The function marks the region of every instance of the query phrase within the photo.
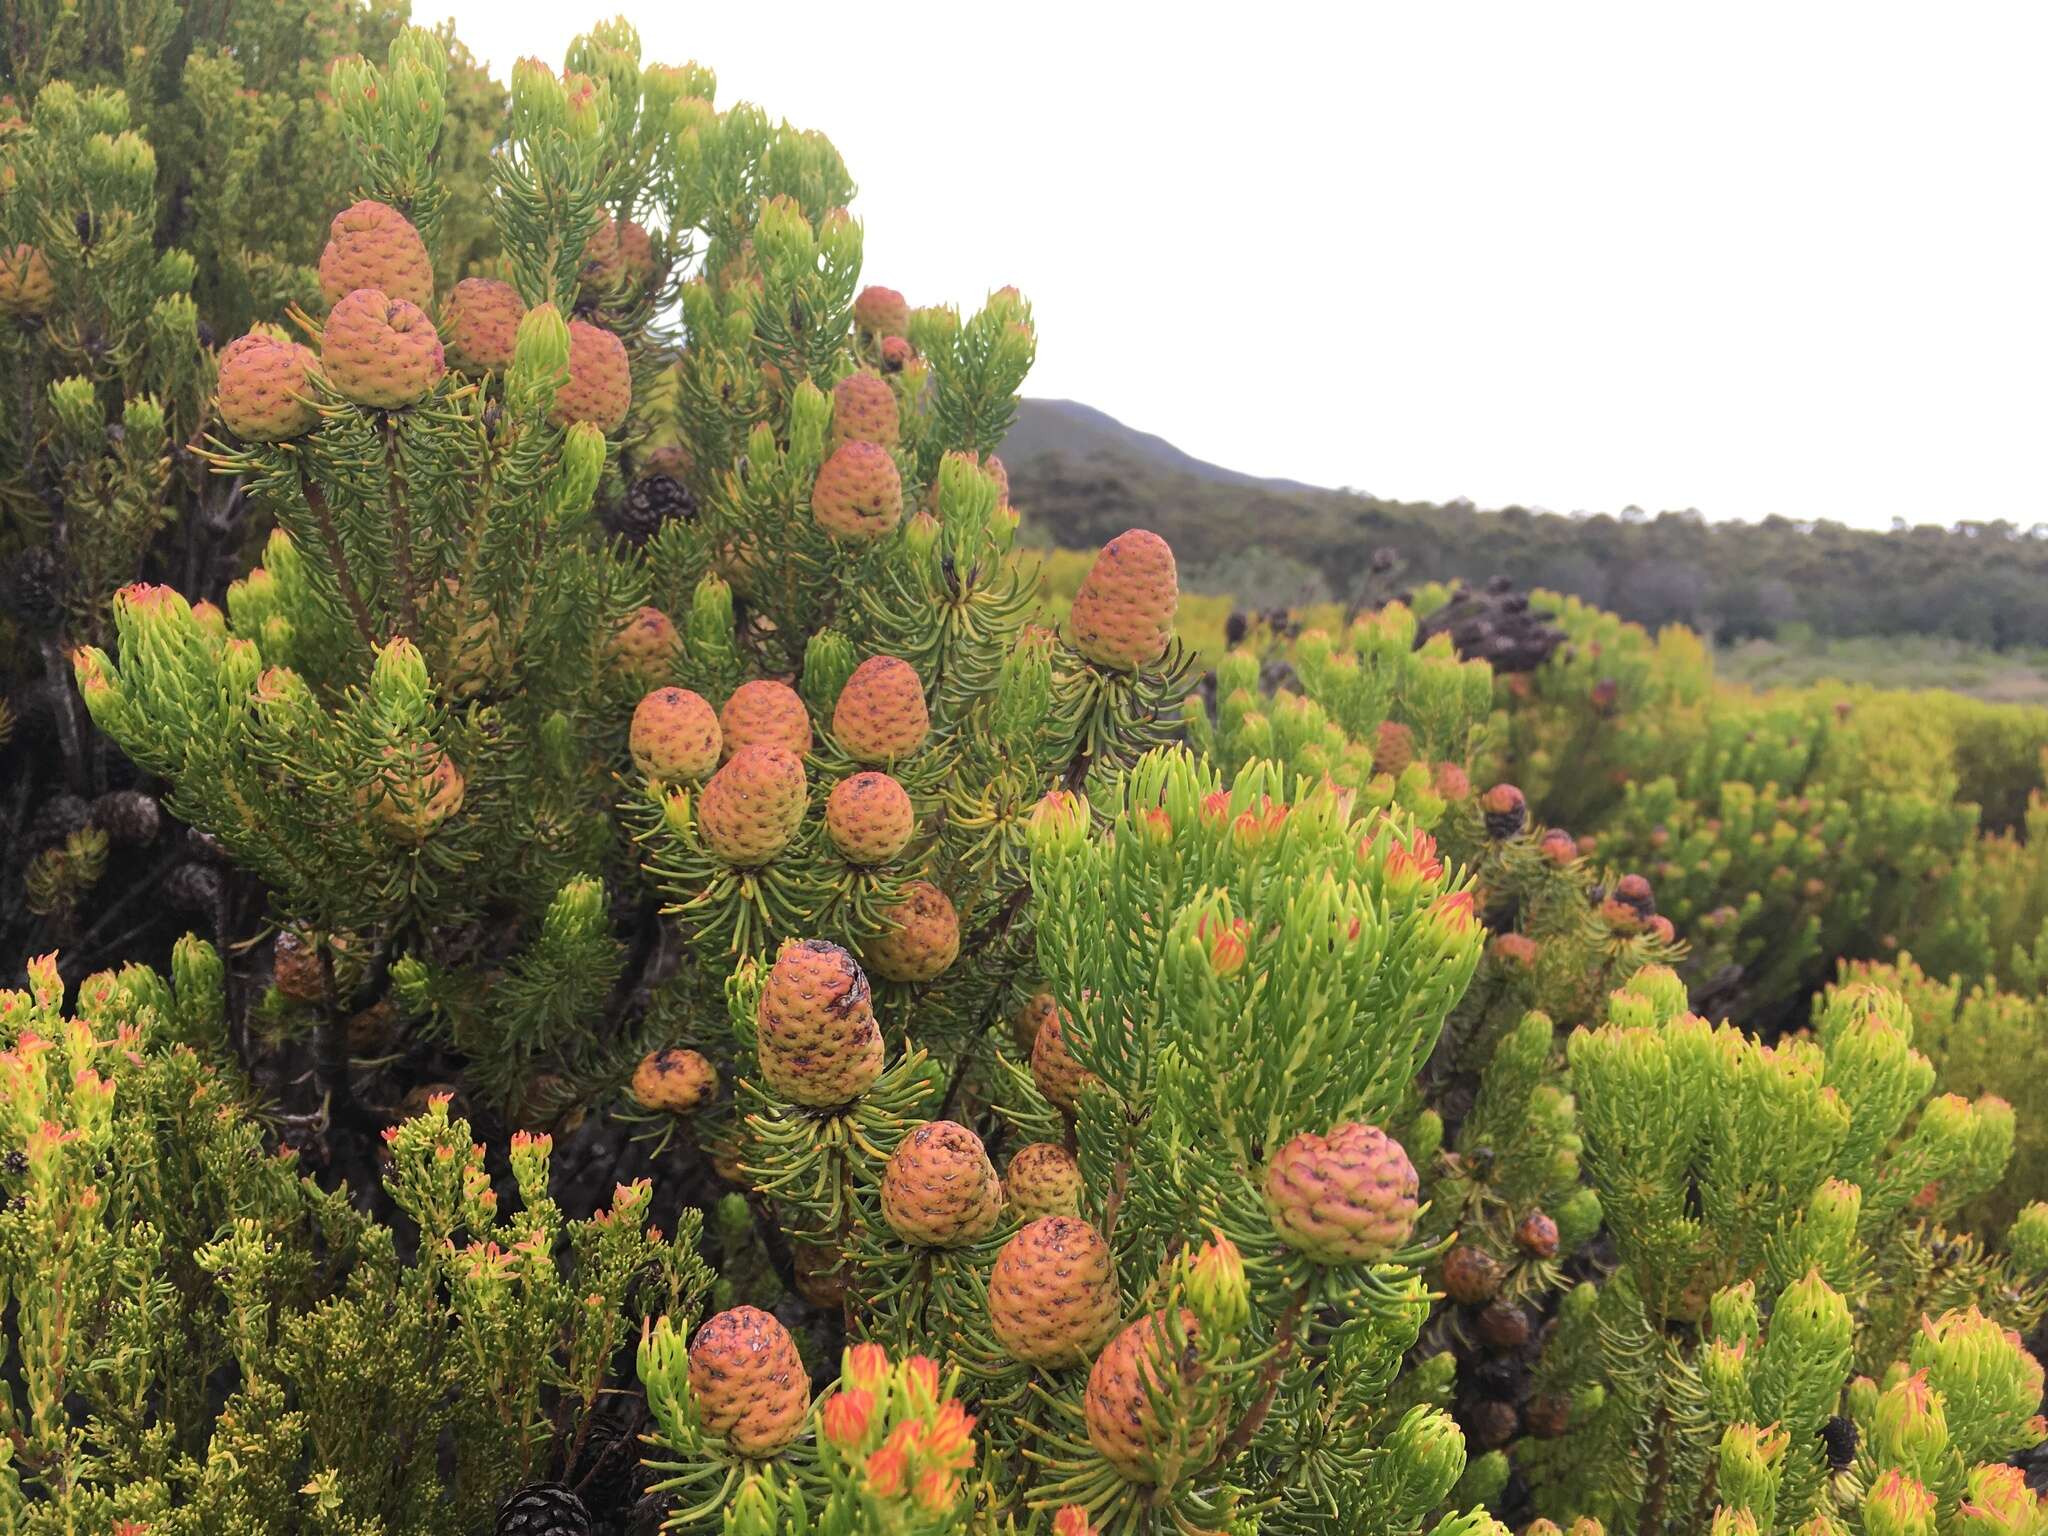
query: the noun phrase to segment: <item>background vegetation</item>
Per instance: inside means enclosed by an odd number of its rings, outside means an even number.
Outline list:
[[[1210,466],[1069,401],[1027,401],[1004,452],[1017,500],[1031,512],[1027,536],[1059,547],[1090,548],[1129,525],[1155,528],[1174,545],[1191,590],[1233,593],[1250,608],[1371,600],[1414,581],[1462,579],[1476,584],[1503,573],[1521,587],[1559,590],[1653,628],[1679,622],[1723,644],[1774,636],[1796,623],[1821,640],[1923,635],[1996,651],[2048,649],[2048,525],[1971,518],[1931,507],[1926,524],[1881,532],[1775,517],[1758,524],[1714,523],[1693,512],[1567,516],[1516,507],[1484,512],[1466,503],[1415,503],[1244,476]],[[1381,551],[1392,563],[1375,570]]]

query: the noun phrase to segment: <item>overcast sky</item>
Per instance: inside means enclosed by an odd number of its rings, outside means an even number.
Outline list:
[[[712,65],[722,106],[744,98],[834,139],[859,183],[869,280],[902,289],[913,303],[972,302],[1012,282],[1035,304],[1041,352],[1026,393],[1078,399],[1232,468],[1403,497],[1580,510],[1696,508],[1712,517],[1830,517],[1862,525],[2048,514],[2048,4],[1589,5],[1070,4],[914,6],[626,0],[651,59]],[[502,75],[525,53],[557,61],[589,12],[534,0],[455,0],[459,34]]]

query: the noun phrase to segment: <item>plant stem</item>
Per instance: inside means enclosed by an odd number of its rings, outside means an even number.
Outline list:
[[[395,426],[387,417],[384,430],[388,471],[392,488],[391,501],[393,529],[393,562],[398,581],[400,603],[399,632],[413,635],[417,595],[410,546],[412,534],[407,485],[400,461],[398,438]]]
[[[1293,1351],[1294,1331],[1306,1301],[1305,1294],[1297,1293],[1291,1298],[1278,1323],[1274,1353],[1262,1368],[1259,1379],[1259,1394],[1252,1407],[1224,1441],[1211,1465],[1211,1469],[1221,1469],[1243,1453],[1266,1420],[1276,1396],[1279,1380]]]
[[[1670,1468],[1670,1415],[1668,1403],[1661,1392],[1652,1425],[1653,1447],[1646,1473],[1646,1489],[1639,1529],[1642,1536],[1660,1536],[1663,1527],[1665,1502],[1668,1495]]]
[[[303,490],[308,506],[317,520],[338,585],[360,636],[366,645],[375,650],[379,643],[370,613],[355,580],[330,507],[324,494],[314,482],[304,479]]]

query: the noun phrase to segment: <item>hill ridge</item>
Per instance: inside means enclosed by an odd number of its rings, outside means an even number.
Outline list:
[[[1030,543],[1089,550],[1131,527],[1148,527],[1172,544],[1189,590],[1233,594],[1248,608],[1373,599],[1412,582],[1506,576],[1520,587],[1562,591],[1651,627],[1680,622],[1722,643],[1777,634],[1782,625],[1803,624],[1822,637],[1925,633],[1990,648],[2048,648],[2048,531],[1993,519],[1876,531],[1823,521],[1710,522],[1697,512],[1564,514],[1515,505],[1483,511],[1469,501],[1403,502],[1216,466],[1081,401],[1034,398],[1022,401],[1016,423],[1000,449]]]

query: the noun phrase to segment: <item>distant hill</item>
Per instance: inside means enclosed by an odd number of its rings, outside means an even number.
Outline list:
[[[1508,577],[1518,585],[1568,592],[1650,626],[1681,622],[1724,642],[1773,635],[1786,624],[1804,624],[1820,637],[1934,634],[1983,648],[2048,647],[2048,526],[1984,520],[1874,532],[1826,522],[1709,523],[1697,513],[1566,516],[1513,507],[1484,512],[1466,504],[1403,503],[1224,469],[1076,401],[1026,400],[1002,452],[1028,541],[1086,550],[1133,526],[1149,527],[1172,543],[1189,590],[1233,594],[1249,608],[1383,599],[1402,585],[1433,579]]]
[[[1001,451],[1007,468],[1022,464],[1039,465],[1055,457],[1071,465],[1095,461],[1116,461],[1190,475],[1206,483],[1296,491],[1318,489],[1303,482],[1258,477],[1199,460],[1159,436],[1134,429],[1095,408],[1069,400],[1027,399],[1022,402],[1016,422]]]

